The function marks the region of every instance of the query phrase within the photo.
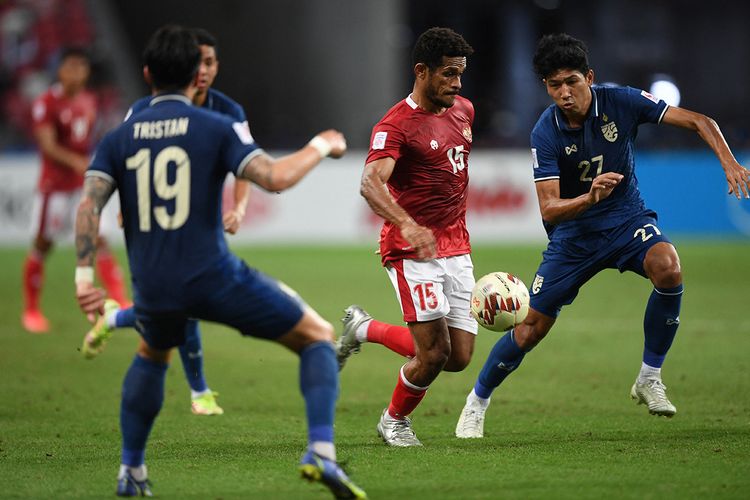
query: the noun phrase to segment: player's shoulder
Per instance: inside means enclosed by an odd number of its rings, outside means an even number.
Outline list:
[[[474,113],[474,106],[472,102],[467,98],[457,94],[453,107],[459,110],[463,110],[468,112],[472,114]]]
[[[123,121],[127,121],[134,115],[148,108],[152,97],[150,96],[144,96],[133,102],[128,111]]]
[[[608,85],[595,85],[592,87],[598,100],[602,101],[604,103],[610,102],[617,103],[626,103],[639,98],[648,98],[652,97],[648,92],[632,87],[606,84]]]
[[[532,129],[532,137],[548,136],[556,134],[557,124],[556,105],[552,104],[545,109],[542,113]]]
[[[419,117],[418,106],[410,95],[394,104],[385,114],[376,125],[376,128],[380,126],[388,126],[403,130],[408,129],[408,122]]]
[[[208,88],[208,95],[209,109],[228,115],[236,121],[240,121],[241,122],[246,120],[244,109],[240,104],[222,92],[213,88]]]

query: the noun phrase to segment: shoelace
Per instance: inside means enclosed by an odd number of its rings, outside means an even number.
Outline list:
[[[483,414],[472,408],[466,415],[464,420],[465,426],[468,430],[473,431],[477,431],[480,427],[480,423],[483,419]]]
[[[406,418],[402,420],[393,420],[393,434],[399,438],[410,439],[416,439],[416,436],[411,427],[411,422],[409,418]]]
[[[667,387],[659,380],[653,380],[648,384],[649,388],[660,402],[668,402],[665,392]]]

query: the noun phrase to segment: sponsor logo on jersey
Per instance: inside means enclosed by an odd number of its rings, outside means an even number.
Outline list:
[[[538,169],[539,167],[537,156],[537,152],[536,148],[532,148],[531,151],[533,163],[533,167],[534,169]]]
[[[464,137],[470,144],[472,141],[472,133],[471,128],[467,126],[467,127],[464,128],[462,132]]]
[[[570,155],[571,153],[576,152],[578,151],[577,146],[576,144],[572,144],[571,146],[566,146],[565,149],[566,155]]]
[[[615,142],[618,137],[618,132],[617,127],[615,122],[610,122],[602,126],[601,129],[605,139],[611,142]]]
[[[434,139],[430,141],[430,146],[433,150],[437,150],[438,148],[438,142]]]
[[[377,150],[384,149],[386,141],[387,136],[387,132],[377,132],[374,136],[372,144],[372,149]]]
[[[654,96],[650,93],[644,90],[642,90],[641,93],[642,96],[650,100],[655,103],[658,103],[659,100]]]
[[[537,294],[541,289],[544,281],[544,277],[540,275],[536,274],[536,275],[532,284],[532,293]]]

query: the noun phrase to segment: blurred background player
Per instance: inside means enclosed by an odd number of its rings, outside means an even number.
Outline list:
[[[133,280],[137,329],[142,336],[137,353],[123,381],[120,425],[123,437],[122,459],[116,494],[123,496],[152,496],[144,459],[147,438],[163,403],[165,377],[172,348],[183,343],[188,318],[211,320],[236,328],[244,335],[274,340],[300,355],[300,387],[306,403],[308,446],[299,467],[304,479],[323,482],[339,498],[366,498],[365,492],[352,483],[337,463],[332,431],[338,388],[338,371],[333,345],[333,327],[294,294],[274,280],[247,265],[228,250],[219,206],[225,176],[230,171],[270,191],[280,192],[294,185],[327,156],[341,157],[347,148],[343,135],[333,130],[322,131],[300,150],[276,160],[260,150],[245,127],[220,114],[209,112],[192,105],[193,82],[200,63],[200,50],[190,29],[167,25],[152,35],[145,50],[146,75],[156,94],[147,108],[104,137],[88,170],[76,221],[76,296],[82,310],[92,322],[96,312],[103,312],[105,293],[93,286],[93,264],[100,211],[115,189],[119,189],[123,225]]]
[[[713,150],[725,173],[730,193],[748,196],[750,173],[736,161],[716,123],[704,115],[669,105],[646,92],[629,87],[594,86],[594,71],[589,66],[587,49],[584,43],[565,34],[546,35],[539,41],[533,61],[534,69],[554,103],[543,112],[531,134],[534,177],[542,218],[550,240],[530,290],[531,306],[526,320],[500,339],[493,348],[470,394],[457,424],[456,435],[462,438],[483,438],[484,415],[493,391],[522,361],[526,353],[538,344],[551,329],[562,307],[572,303],[581,286],[600,271],[610,268],[634,272],[650,280],[654,287],[646,306],[644,321],[645,341],[641,368],[630,394],[640,404],[645,404],[651,414],[672,417],[677,410],[669,400],[661,376],[661,367],[678,329],[683,284],[679,258],[673,245],[658,227],[656,213],[646,208],[639,192],[632,147],[641,123],[664,123],[695,131]]]
[[[31,250],[27,256],[23,270],[24,310],[22,316],[23,328],[32,333],[43,333],[49,331],[49,324],[40,307],[40,298],[44,274],[44,262],[55,240],[71,232],[74,211],[80,197],[80,189],[83,183],[83,175],[88,165],[97,110],[96,97],[85,88],[91,72],[89,56],[83,49],[71,47],[63,50],[57,72],[58,81],[35,101],[32,108],[34,131],[42,162],[37,194],[34,201],[33,216],[35,235]],[[113,255],[101,236],[98,240],[97,271],[110,296],[119,303],[128,304],[122,274]]]
[[[377,427],[378,433],[388,445],[402,447],[422,445],[413,431],[408,417],[424,397],[429,386],[442,370],[460,371],[469,364],[478,327],[469,312],[470,297],[474,282],[469,239],[465,218],[468,181],[468,158],[471,148],[474,109],[470,101],[458,95],[467,57],[474,51],[462,36],[447,28],[430,28],[419,37],[413,50],[415,81],[412,93],[389,110],[373,130],[370,149],[361,182],[361,193],[374,212],[385,219],[380,238],[380,255],[395,290],[408,328],[376,322],[358,306],[350,306],[344,319],[345,329],[336,347],[340,364],[365,341],[376,341],[411,359],[401,368],[390,404],[383,412]]]
[[[246,116],[242,106],[224,94],[212,88],[219,67],[217,42],[214,36],[204,29],[198,28],[193,30],[201,51],[201,61],[196,80],[196,90],[192,101],[194,105],[226,115],[249,130]],[[178,348],[186,378],[191,390],[191,410],[194,415],[222,415],[224,411],[217,403],[216,398],[218,394],[210,389],[205,378],[202,343],[198,322],[190,319],[186,327],[185,343]],[[82,352],[86,358],[91,359],[97,356],[103,349],[116,328],[133,328],[135,324],[135,314],[133,308],[120,308],[115,301],[106,301],[105,312],[84,338]],[[224,231],[235,234],[244,218],[249,196],[249,182],[239,179],[234,179],[234,206],[223,214]],[[148,96],[140,99],[133,104],[126,114],[126,119],[149,107],[152,97]]]

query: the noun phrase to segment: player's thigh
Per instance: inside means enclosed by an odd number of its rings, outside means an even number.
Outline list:
[[[69,192],[36,193],[32,206],[32,232],[35,239],[49,242],[58,241],[72,235],[75,219],[75,213],[80,196],[80,190]]]
[[[321,317],[316,311],[309,307],[305,307],[302,319],[288,332],[276,338],[276,341],[293,351],[298,353],[311,344],[319,342],[334,342],[334,331],[332,325]]]
[[[550,241],[530,287],[530,307],[539,312],[554,319],[558,316],[563,306],[571,304],[577,295],[581,286],[605,267],[596,257],[595,245],[602,243],[593,238],[582,238],[576,240]]]
[[[449,303],[449,311],[445,318],[449,328],[463,331],[475,335],[478,331],[478,324],[471,314],[471,295],[475,282],[471,258],[469,254],[445,258],[447,274],[445,278],[444,293]]]
[[[141,336],[143,341],[152,349],[159,351],[164,351],[184,344],[189,320],[183,311],[160,311],[162,312],[148,311],[135,307],[135,314],[136,319],[135,328]]]
[[[444,292],[444,284],[446,276],[445,259],[435,259],[423,261],[406,259],[390,262],[386,269],[399,301],[404,319],[407,323],[432,321],[447,316],[450,311],[450,305],[447,297]]]
[[[296,293],[287,286],[238,260],[235,267],[230,274],[213,276],[206,282],[199,285],[200,290],[194,294],[195,299],[190,308],[191,315],[201,319],[218,322],[237,329],[243,335],[275,340],[294,329],[302,319],[306,309],[309,309]]]
[[[676,252],[672,243],[659,227],[656,218],[645,214],[635,220],[619,234],[612,245],[619,249],[614,265],[620,272],[631,271],[647,278],[649,277],[644,265],[647,255],[652,248],[660,243],[666,243],[676,256]]]

